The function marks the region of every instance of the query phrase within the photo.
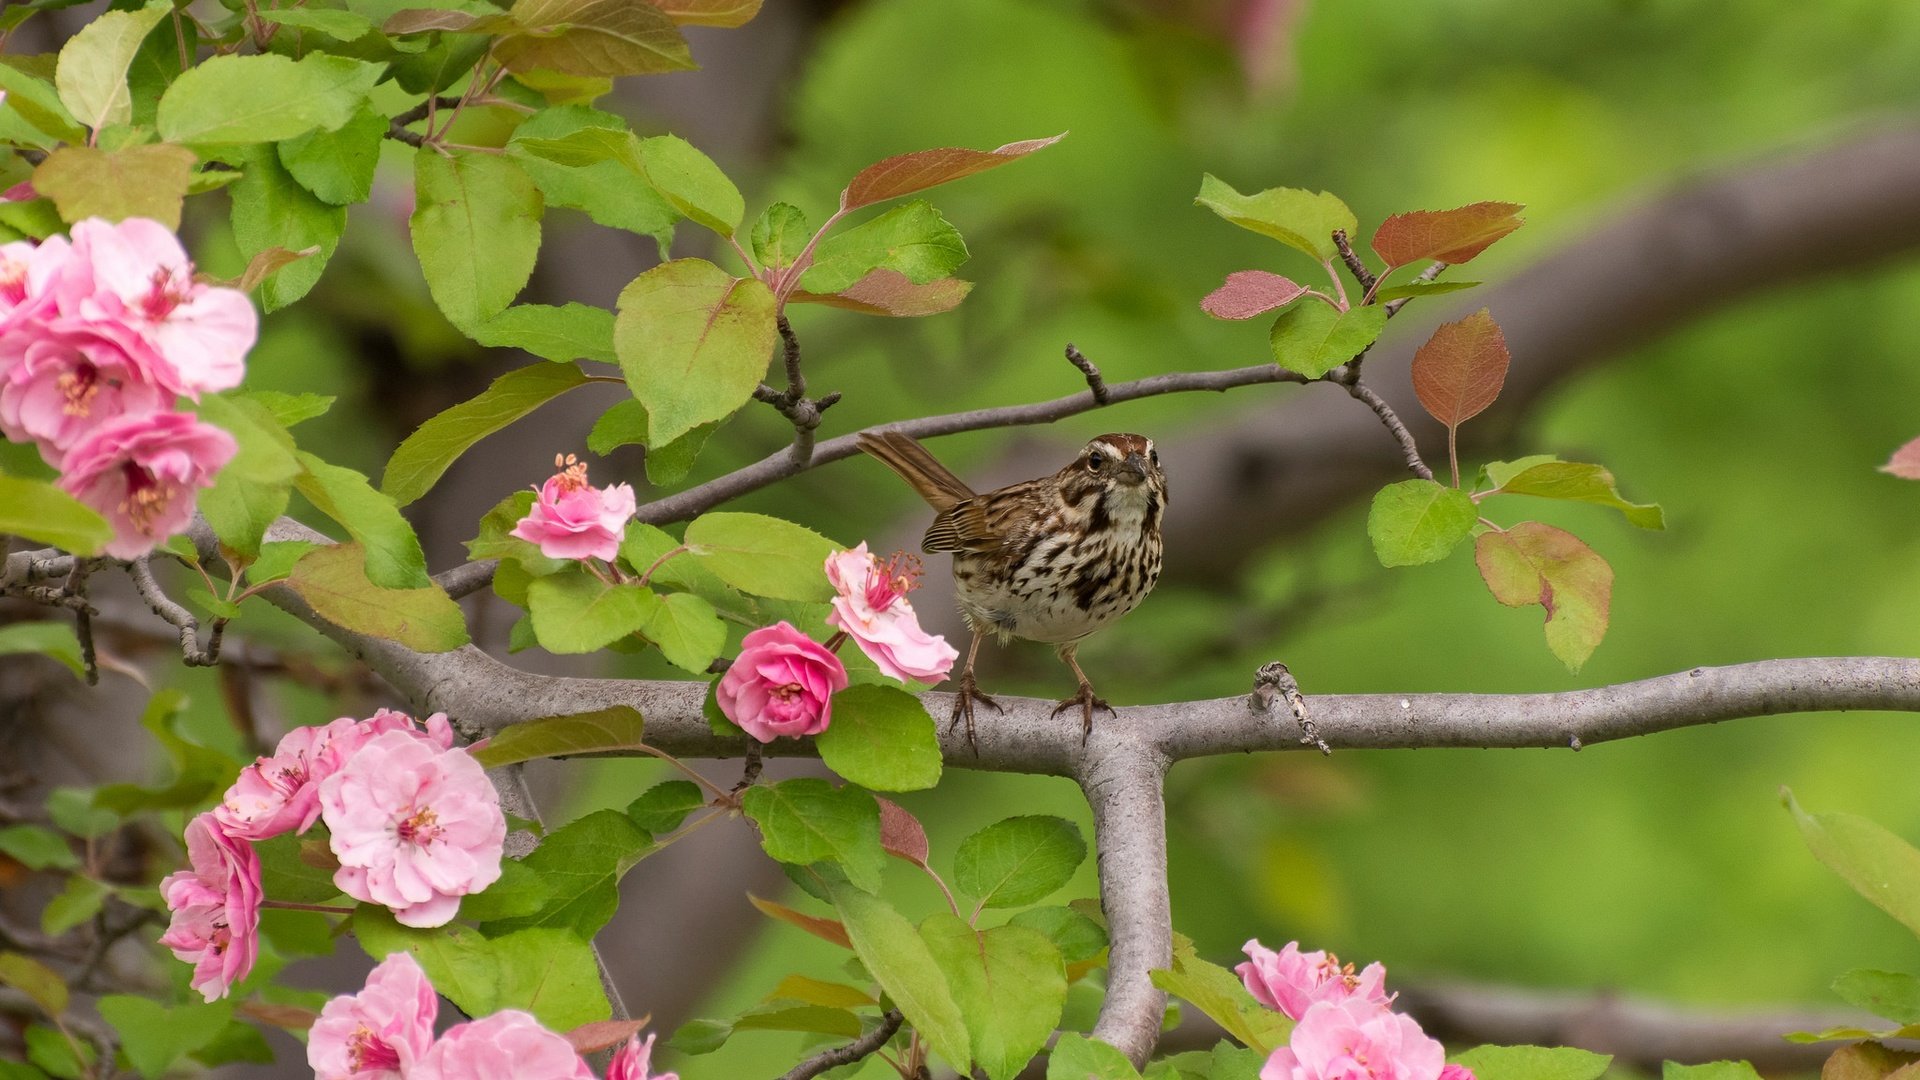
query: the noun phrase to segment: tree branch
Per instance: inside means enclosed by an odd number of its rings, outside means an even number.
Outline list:
[[[1092,1036],[1119,1048],[1138,1068],[1143,1067],[1157,1043],[1168,995],[1153,984],[1149,972],[1172,965],[1172,917],[1168,882],[1163,781],[1168,762],[1153,745],[1122,736],[1098,741],[1075,772],[1092,810],[1102,909],[1107,919],[1110,944],[1107,990]]]
[[[209,667],[218,663],[224,629],[229,620],[217,617],[212,623],[207,644],[203,650],[199,644],[197,619],[182,606],[167,596],[154,578],[149,558],[144,556],[126,564],[127,571],[141,597],[153,613],[178,630],[183,662],[190,667]]]
[[[899,1029],[903,1022],[903,1014],[896,1008],[883,1015],[879,1026],[847,1044],[826,1050],[803,1061],[783,1076],[780,1080],[809,1080],[830,1069],[861,1060],[882,1048]]]

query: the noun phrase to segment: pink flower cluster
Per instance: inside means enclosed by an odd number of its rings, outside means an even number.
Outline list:
[[[392,908],[398,922],[417,927],[439,926],[453,918],[462,896],[482,890],[500,877],[506,825],[497,794],[481,766],[463,749],[453,748],[453,733],[444,714],[433,714],[422,727],[406,714],[383,709],[367,720],[345,718],[288,732],[271,755],[245,768],[217,808],[194,819],[185,832],[192,869],[169,876],[161,888],[173,916],[162,942],[196,968],[191,984],[210,1001],[223,996],[252,969],[261,902],[260,866],[249,843],[325,823],[336,860],[335,883],[347,896]]]
[[[187,526],[195,496],[234,455],[237,445],[228,433],[174,409],[177,399],[238,386],[257,333],[257,315],[244,293],[195,281],[192,263],[172,232],[157,222],[136,217],[116,224],[90,218],[73,225],[71,241],[55,236],[37,245],[24,241],[0,245],[0,433],[12,441],[36,443],[42,457],[61,472],[60,487],[107,517],[115,533],[105,552],[119,558],[136,558]]]
[[[587,479],[587,465],[571,455],[554,458],[558,472],[543,484],[529,513],[516,524],[509,534],[537,545],[547,558],[567,560],[599,559],[609,561],[615,558],[624,538],[626,523],[635,513],[635,495],[631,485],[619,484],[602,489],[593,487]]]
[[[1446,1063],[1443,1045],[1425,1034],[1412,1018],[1392,1010],[1392,997],[1384,991],[1385,968],[1376,962],[1357,974],[1328,952],[1302,953],[1293,941],[1277,953],[1250,939],[1244,947],[1249,959],[1235,969],[1254,999],[1296,1021],[1288,1045],[1272,1051],[1260,1074],[1261,1080],[1474,1080],[1470,1070]]]
[[[568,1039],[547,1029],[528,1013],[510,1009],[454,1026],[435,1039],[438,997],[425,974],[408,952],[391,954],[372,971],[362,992],[340,996],[328,1002],[309,1033],[308,1060],[318,1080],[495,1080],[504,1076],[522,1080],[596,1080]],[[643,1042],[635,1035],[612,1057],[606,1080],[679,1080],[675,1074],[649,1074],[652,1035]]]

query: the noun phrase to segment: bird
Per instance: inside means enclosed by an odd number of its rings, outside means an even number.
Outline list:
[[[964,720],[969,745],[974,746],[974,702],[1000,709],[996,701],[979,692],[974,670],[981,641],[990,633],[1002,644],[1014,638],[1051,644],[1078,681],[1077,694],[1059,701],[1054,714],[1079,705],[1083,720],[1083,744],[1092,731],[1094,710],[1113,711],[1095,692],[1075,657],[1080,642],[1134,609],[1155,586],[1162,568],[1162,521],[1168,502],[1167,482],[1153,440],[1135,433],[1108,433],[1090,440],[1071,462],[1053,474],[977,494],[911,436],[885,428],[858,434],[855,445],[899,475],[937,512],[921,543],[923,553],[951,552],[957,603],[974,636],[959,680],[949,730]]]

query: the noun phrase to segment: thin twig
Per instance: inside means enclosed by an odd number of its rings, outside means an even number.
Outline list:
[[[1421,478],[1430,481],[1434,479],[1434,473],[1424,462],[1419,453],[1416,441],[1391,407],[1377,394],[1356,378],[1352,383],[1345,385],[1350,395],[1368,405],[1375,413],[1400,445],[1406,460],[1408,469]]]
[[[1420,273],[1414,280],[1418,283],[1430,283],[1438,278],[1442,272],[1448,268],[1449,264],[1442,262],[1435,262]],[[1414,297],[1404,296],[1389,302],[1386,306],[1386,311],[1389,317],[1393,316]]]
[[[227,618],[215,618],[211,624],[207,643],[204,649],[198,643],[198,620],[181,605],[166,595],[153,576],[148,555],[126,563],[126,569],[138,592],[153,612],[178,630],[183,661],[187,666],[208,667],[217,665]]]
[[[449,108],[456,107],[462,98],[450,96],[432,97],[392,117],[386,137],[403,142],[415,147],[423,147],[427,136],[407,130],[411,124],[426,120],[442,107]]]
[[[1333,241],[1344,263],[1359,285],[1363,296],[1371,296],[1375,289],[1378,280],[1354,249],[1345,230],[1335,230],[1332,234]]]
[[[856,1062],[874,1053],[884,1046],[900,1028],[904,1019],[902,1013],[896,1008],[884,1014],[878,1027],[847,1044],[824,1051],[802,1062],[784,1075],[780,1080],[809,1080],[831,1069]]]
[[[1111,393],[1105,382],[1099,369],[1071,343],[1065,346],[1065,355],[1068,361],[1083,373],[1096,404],[1103,406],[1111,402]]]
[[[771,405],[791,422],[796,436],[787,456],[797,465],[804,468],[811,461],[815,445],[815,434],[825,410],[840,399],[838,391],[816,401],[806,398],[807,385],[802,371],[800,343],[787,317],[782,313],[776,319],[777,328],[784,345],[784,364],[787,377],[786,390],[777,390],[762,382],[753,393],[754,399]]]

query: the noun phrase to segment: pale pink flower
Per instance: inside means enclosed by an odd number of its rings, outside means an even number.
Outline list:
[[[1301,953],[1296,942],[1290,942],[1277,953],[1262,946],[1256,938],[1245,943],[1244,950],[1250,959],[1234,968],[1253,997],[1262,1004],[1279,1011],[1298,1021],[1313,1003],[1357,998],[1383,1010],[1391,1001],[1384,991],[1385,968],[1377,961],[1356,975],[1351,965],[1342,966],[1335,955],[1322,951]]]
[[[402,924],[418,927],[442,926],[456,914],[461,896],[482,890],[499,878],[506,825],[497,794],[481,766],[462,750],[442,750],[409,731],[391,730],[362,745],[320,787],[321,814],[330,832],[330,846],[341,865],[334,883],[350,897],[387,906]]]
[[[885,674],[902,681],[937,682],[946,678],[958,654],[941,636],[930,636],[921,628],[907,595],[918,583],[918,560],[899,556],[882,563],[874,558],[863,541],[856,548],[831,554],[826,561],[826,574],[837,592],[826,622],[844,631]]]
[[[403,730],[443,751],[452,746],[452,732],[444,712],[429,716],[424,732],[410,715],[382,708],[370,719],[339,718],[323,726],[299,727],[285,734],[271,757],[261,757],[243,770],[213,812],[228,834],[257,842],[285,832],[305,833],[320,816],[319,784],[341,767],[358,748],[388,730]]]
[[[847,673],[838,658],[785,621],[747,633],[741,651],[717,684],[716,697],[721,712],[755,739],[766,744],[779,737],[813,735],[825,730],[831,721],[831,695],[848,687]]]
[[[318,1080],[402,1080],[433,1043],[438,1000],[435,990],[412,955],[404,951],[391,954],[371,971],[360,994],[337,996],[328,1001],[310,1031],[306,1057]]]
[[[636,503],[632,487],[623,483],[603,489],[589,485],[586,464],[569,455],[554,462],[560,471],[545,482],[528,514],[516,524],[509,534],[537,545],[547,558],[578,560],[592,558],[611,560],[618,554],[628,520],[633,516]]]
[[[679,1080],[677,1073],[654,1074],[649,1071],[651,1066],[650,1060],[655,1038],[654,1034],[649,1034],[643,1043],[637,1034],[614,1053],[608,1065],[606,1080]]]
[[[163,540],[185,529],[191,518],[196,490],[212,486],[214,474],[232,458],[238,448],[231,435],[186,413],[160,412],[118,417],[93,429],[68,450],[61,462],[60,487],[106,517],[115,534],[104,550],[111,557],[129,559],[144,555]]]
[[[175,394],[155,384],[127,351],[105,336],[78,326],[72,330],[36,332],[18,328],[0,342],[0,432],[15,441],[38,443],[42,458],[57,467],[66,450],[95,427],[122,415],[141,415],[171,409]]]
[[[52,293],[47,284],[67,262],[71,251],[70,245],[63,237],[52,237],[43,242],[17,241],[0,245],[0,332],[37,316],[52,303]],[[6,367],[5,351],[0,351],[0,368]]]
[[[1287,1045],[1272,1052],[1260,1074],[1261,1080],[1439,1080],[1444,1063],[1444,1049],[1438,1041],[1426,1036],[1414,1020],[1358,996],[1336,1000],[1322,1000],[1313,1004],[1298,1021]]]
[[[173,951],[178,959],[195,965],[190,984],[209,1002],[222,997],[251,971],[257,954],[259,913],[262,899],[259,861],[248,842],[226,835],[210,813],[203,813],[190,821],[184,833],[191,869],[170,874],[160,885],[161,895],[172,912],[171,923],[159,942]]]
[[[594,1080],[593,1075],[565,1038],[544,1028],[532,1015],[516,1010],[504,1010],[479,1020],[455,1026],[442,1035],[408,1072],[408,1080]]]
[[[1466,1067],[1458,1064],[1448,1063],[1442,1069],[1438,1080],[1476,1080],[1473,1072]]]

